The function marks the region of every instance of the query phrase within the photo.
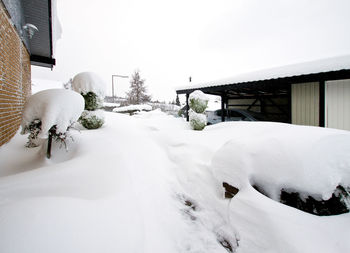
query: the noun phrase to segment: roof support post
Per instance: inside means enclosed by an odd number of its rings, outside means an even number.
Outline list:
[[[289,83],[287,92],[288,96],[287,95],[288,102],[288,122],[286,122],[292,124],[292,84],[290,84]]]
[[[189,120],[189,95],[190,94],[186,93],[186,117],[187,123]]]
[[[325,127],[325,80],[320,80],[319,83],[319,126],[321,127]]]
[[[222,122],[225,122],[226,111],[227,97],[225,94],[222,94],[221,97],[221,118]]]

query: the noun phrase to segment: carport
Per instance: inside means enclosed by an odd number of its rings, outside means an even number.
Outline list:
[[[224,111],[230,108],[244,109],[262,113],[267,115],[275,121],[307,125],[325,126],[325,82],[330,81],[346,79],[350,79],[350,56],[342,56],[338,57],[325,59],[280,67],[239,75],[229,78],[180,88],[176,90],[177,94],[186,94],[186,103],[188,109],[188,102],[189,94],[195,90],[200,90],[207,94],[221,96],[221,109]],[[225,121],[225,114],[222,114],[222,121]]]

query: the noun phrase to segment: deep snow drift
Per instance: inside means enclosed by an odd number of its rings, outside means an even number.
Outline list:
[[[57,148],[53,150],[51,160],[45,159],[40,148],[28,149],[24,147],[27,137],[18,135],[9,143],[0,148],[0,252],[109,252],[223,252],[232,251],[245,253],[256,252],[348,252],[350,248],[348,237],[350,230],[350,214],[325,217],[315,216],[284,205],[262,195],[251,186],[253,180],[265,185],[272,194],[280,187],[292,187],[326,199],[334,185],[349,183],[350,158],[349,153],[350,132],[270,123],[248,122],[229,122],[206,127],[204,131],[193,131],[183,119],[166,115],[158,111],[140,113],[132,117],[116,113],[106,113],[106,123],[101,129],[73,132],[74,142],[69,144],[69,152]],[[223,198],[222,180],[228,181],[241,189],[231,201]]]

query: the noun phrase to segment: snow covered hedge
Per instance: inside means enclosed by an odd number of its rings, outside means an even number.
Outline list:
[[[40,139],[50,139],[52,138],[57,141],[65,142],[69,130],[73,123],[77,121],[83,111],[84,105],[84,100],[82,96],[74,91],[62,89],[49,89],[37,93],[29,97],[24,107],[23,116],[21,124],[22,129],[21,134],[31,133],[28,138],[29,140],[27,146],[32,147],[40,144]]]
[[[72,85],[72,89],[79,93],[84,97],[85,103],[84,112],[79,119],[79,121],[85,128],[90,129],[95,129],[101,127],[104,123],[104,116],[102,111],[94,112],[96,110],[102,108],[105,91],[105,85],[104,83],[97,74],[90,72],[83,72],[78,74],[73,78]]]
[[[203,130],[205,127],[207,123],[207,118],[205,114],[204,113],[206,108],[207,108],[209,98],[208,100],[207,96],[202,92],[203,91],[197,90],[193,92],[192,92],[189,97],[189,107],[190,105],[189,118],[190,124],[193,130]]]
[[[314,127],[297,126],[286,124],[256,122],[248,124],[242,122],[228,125],[227,131],[221,131],[229,140],[215,155],[212,162],[215,177],[221,182],[225,182],[241,191],[252,187],[272,199],[313,214],[322,215],[340,214],[350,210],[350,135],[348,131],[344,131]]]

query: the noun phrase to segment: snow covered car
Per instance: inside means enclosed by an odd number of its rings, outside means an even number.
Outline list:
[[[254,112],[246,110],[236,109],[232,108],[232,109],[225,110],[226,114],[225,121],[273,121],[270,119],[265,115],[261,113]],[[221,115],[222,115],[222,111],[220,108],[219,110],[211,111],[207,111],[206,113],[208,121],[208,125],[214,124],[222,122]]]

